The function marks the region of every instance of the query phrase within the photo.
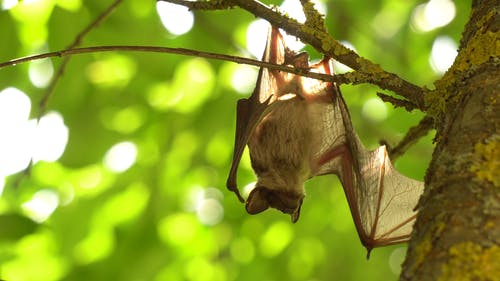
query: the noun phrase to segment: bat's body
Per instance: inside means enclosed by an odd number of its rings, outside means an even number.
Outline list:
[[[232,165],[227,184],[228,188],[236,193],[240,201],[244,201],[236,186],[236,177],[237,167],[244,149],[248,145],[253,169],[257,176],[257,182],[246,201],[246,210],[251,214],[259,213],[271,207],[290,214],[293,222],[298,220],[303,199],[305,195],[303,182],[312,177],[325,174],[337,174],[341,180],[358,233],[363,244],[369,250],[374,247],[404,242],[408,239],[415,217],[414,207],[423,189],[422,183],[406,178],[393,169],[384,146],[369,152],[363,147],[353,129],[348,111],[338,88],[335,84],[287,73],[261,68],[255,90],[249,99],[243,99],[238,102],[236,139]],[[333,75],[332,62],[328,57],[310,67],[306,53],[297,54],[287,49],[280,32],[272,27],[262,61],[308,69],[322,73]]]
[[[280,104],[258,124],[248,143],[252,165],[257,177],[256,187],[252,192],[252,199],[247,206],[247,210],[252,213],[261,211],[269,205],[284,212],[292,214],[293,221],[297,221],[304,193],[304,182],[311,177],[312,172],[314,149],[317,135],[313,131],[314,127],[309,125],[315,121],[311,115],[311,104],[296,95],[292,100],[288,100]],[[264,197],[269,197],[271,193],[275,193],[275,198],[266,204]],[[263,196],[266,191],[267,195]]]

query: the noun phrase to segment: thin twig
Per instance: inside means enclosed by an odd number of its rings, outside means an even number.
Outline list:
[[[48,101],[52,95],[55,87],[57,83],[62,76],[71,57],[67,55],[62,61],[56,73],[52,78],[43,95],[39,103],[38,121],[45,113]],[[114,9],[123,1],[121,0],[116,0],[104,11],[92,22],[76,36],[73,42],[66,49],[72,49],[80,45],[83,39],[89,32],[100,24],[107,16],[111,14]]]
[[[124,51],[133,52],[144,52],[165,53],[199,57],[211,59],[221,60],[234,62],[240,64],[244,64],[267,68],[291,73],[328,82],[334,82],[340,85],[348,82],[344,75],[341,74],[332,76],[332,75],[311,72],[307,69],[295,68],[290,66],[274,64],[253,59],[215,53],[180,48],[160,47],[152,46],[96,46],[90,47],[75,48],[67,50],[63,50],[35,55],[11,60],[9,61],[0,63],[0,68],[1,68],[40,59],[54,57],[65,57],[73,55],[82,54],[101,52]]]
[[[409,129],[405,137],[394,147],[389,149],[389,153],[391,160],[395,161],[394,160],[402,155],[414,144],[421,138],[424,136],[433,128],[434,122],[432,118],[426,115],[419,123],[419,124]]]
[[[416,105],[411,102],[407,100],[399,99],[383,93],[377,92],[377,96],[378,96],[385,102],[391,103],[394,107],[402,107],[406,109],[406,110],[410,112],[416,108]]]
[[[45,113],[47,108],[47,104],[54,91],[56,85],[62,76],[67,66],[71,57],[69,55],[63,59],[56,72],[51,79],[49,84],[46,89],[39,102],[37,120],[39,121]],[[100,24],[107,16],[111,14],[114,9],[123,1],[121,0],[115,0],[107,9],[100,13],[98,17],[88,25],[79,33],[77,35],[74,40],[66,49],[72,49],[81,44],[82,40],[89,32]],[[14,187],[19,186],[22,180],[26,177],[30,176],[33,163],[33,159],[31,159],[28,165],[24,170],[19,178],[15,180]]]
[[[229,9],[234,7],[237,6],[236,4],[231,1],[201,1],[179,0],[171,0],[165,1],[161,0],[157,0],[157,2],[169,2],[169,3],[181,5],[186,7],[190,10],[214,10]]]
[[[369,82],[384,89],[388,89],[416,104],[419,109],[425,110],[425,106],[423,96],[425,91],[420,87],[415,85],[403,79],[396,74],[385,71],[378,65],[366,59],[361,57],[353,51],[347,48],[331,37],[326,31],[318,30],[305,26],[256,0],[225,0],[219,9],[225,9],[236,5],[246,10],[255,16],[265,19],[273,25],[284,30],[289,34],[293,35],[301,39],[305,43],[310,45],[320,52],[331,57],[357,71],[375,77]],[[195,9],[205,9],[206,3],[218,3],[221,1],[209,1],[165,0],[158,0],[177,4],[185,6],[192,10]],[[209,5],[210,10],[218,9],[216,4]]]

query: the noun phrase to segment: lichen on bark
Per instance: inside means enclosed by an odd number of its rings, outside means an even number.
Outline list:
[[[492,183],[496,188],[500,188],[500,135],[496,134],[487,139],[485,143],[477,143],[475,146],[473,160],[474,162],[470,169],[470,171],[475,173],[477,179],[481,181],[488,181]]]
[[[449,259],[447,263],[442,264],[441,270],[441,274],[439,281],[451,280],[458,281],[467,281],[471,280],[486,281],[495,281],[500,280],[500,247],[496,245],[489,247],[483,247],[475,242],[467,241],[452,246],[448,251]]]

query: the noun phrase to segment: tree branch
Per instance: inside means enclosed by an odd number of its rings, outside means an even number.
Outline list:
[[[302,76],[329,82],[336,82],[338,85],[350,83],[348,77],[344,74],[329,75],[309,71],[309,69],[297,68],[284,65],[280,65],[253,59],[216,53],[180,48],[161,47],[151,46],[118,46],[99,46],[76,48],[45,53],[20,58],[0,63],[0,69],[6,67],[35,60],[53,57],[66,57],[74,55],[101,52],[123,51],[130,52],[143,52],[164,53],[198,57],[234,62],[234,63],[250,65],[282,71]]]
[[[391,103],[394,107],[402,107],[406,109],[406,110],[410,112],[416,108],[416,105],[411,102],[407,100],[399,99],[383,93],[378,92],[377,95],[378,96],[385,102]]]
[[[58,69],[52,78],[43,95],[39,103],[38,119],[40,119],[46,111],[47,103],[51,96],[58,81],[63,74],[70,59],[70,56],[66,56],[62,61]],[[81,44],[83,39],[91,30],[99,25],[107,16],[111,14],[114,9],[123,1],[121,0],[116,0],[104,11],[92,22],[76,36],[72,44],[70,44],[66,49],[72,49]]]
[[[322,31],[327,33],[324,21],[324,16],[318,12],[314,6],[314,3],[309,0],[300,0],[304,14],[306,18],[305,25]]]
[[[52,77],[49,84],[46,89],[39,102],[38,111],[38,122],[42,118],[45,113],[47,109],[47,104],[54,91],[55,87],[57,83],[64,73],[64,72],[71,57],[69,55],[63,59],[56,72]],[[81,44],[82,40],[89,32],[100,24],[105,18],[111,14],[114,10],[123,0],[116,0],[105,10],[79,33],[77,35],[74,40],[66,49],[72,49]],[[33,163],[33,159],[31,157],[29,164],[23,171],[20,177],[14,181],[14,186],[16,187],[20,185],[22,180],[26,177],[30,176]]]
[[[243,0],[205,1],[167,0],[157,0],[183,5],[191,9],[204,9],[203,6],[209,4],[210,10],[217,9],[216,3],[223,3],[220,9],[232,7],[236,5],[246,10],[256,16],[265,19],[273,25],[286,31],[286,32],[299,38],[305,43],[310,45],[320,52],[337,60],[362,74],[371,76],[370,83],[374,84],[384,89],[390,90],[411,101],[421,110],[425,111],[425,106],[423,97],[424,93],[423,89],[401,78],[395,74],[385,71],[378,65],[366,59],[361,57],[352,50],[347,48],[334,39],[325,31],[320,29],[312,28],[308,25],[303,25],[281,13],[255,0]]]
[[[229,9],[238,6],[230,1],[201,1],[179,0],[157,0],[157,2],[167,2],[184,6],[188,8],[190,10],[214,10]]]

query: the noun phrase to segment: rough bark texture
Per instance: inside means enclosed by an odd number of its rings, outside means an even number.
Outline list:
[[[454,64],[441,80],[435,83],[435,89],[426,93],[425,99],[429,114],[434,118],[437,129],[437,144],[430,167],[426,176],[426,191],[419,204],[419,213],[400,280],[500,280],[500,105],[500,45],[499,38],[500,20],[498,12],[500,6],[498,0],[479,0],[472,3],[471,17],[463,33],[459,53]]]

